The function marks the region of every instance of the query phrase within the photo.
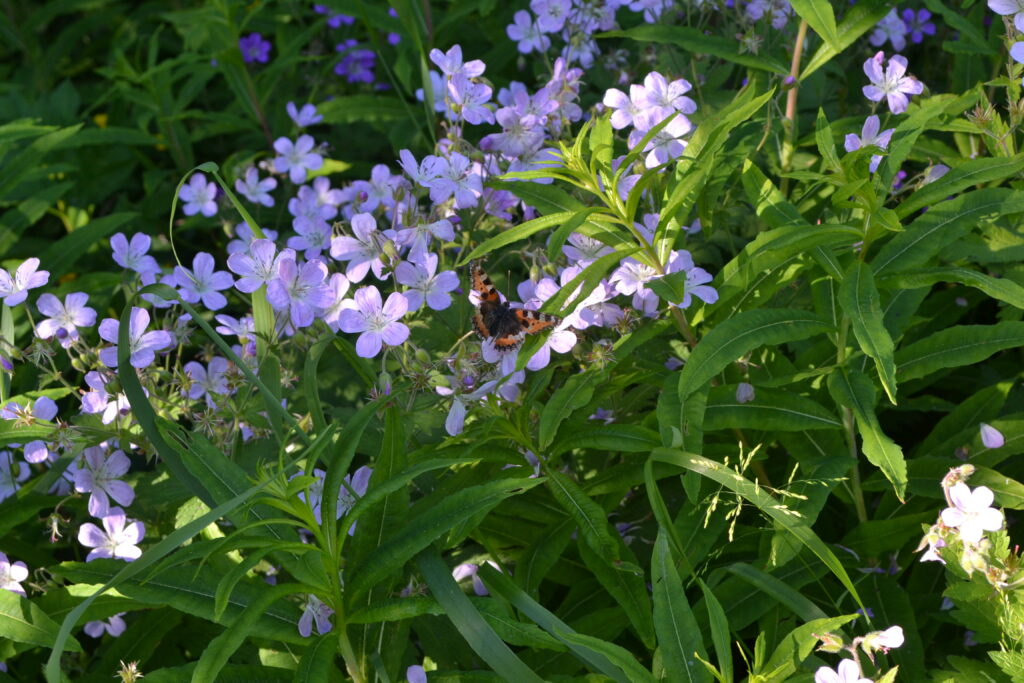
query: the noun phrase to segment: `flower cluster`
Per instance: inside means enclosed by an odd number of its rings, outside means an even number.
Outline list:
[[[907,46],[907,35],[913,44],[920,44],[926,36],[936,35],[936,25],[931,21],[932,15],[927,9],[916,10],[908,8],[899,13],[895,8],[879,21],[869,37],[870,44],[876,47],[881,47],[888,41],[894,50],[901,51]]]

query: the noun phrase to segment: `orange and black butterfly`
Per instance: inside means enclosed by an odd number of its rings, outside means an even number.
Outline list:
[[[527,335],[536,333],[556,326],[561,320],[556,316],[529,310],[511,308],[508,302],[504,301],[479,263],[471,263],[471,287],[479,295],[479,302],[473,318],[473,326],[478,335],[486,341],[492,340],[496,350],[506,352],[514,351],[521,345]]]

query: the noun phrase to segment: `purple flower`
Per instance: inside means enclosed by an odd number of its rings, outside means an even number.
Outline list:
[[[255,62],[266,63],[269,61],[269,55],[271,48],[271,44],[268,40],[264,40],[259,33],[253,33],[239,39],[239,48],[242,53],[244,62],[249,63]]]
[[[280,260],[285,257],[296,258],[293,250],[287,249],[277,254],[276,247],[272,241],[265,239],[257,239],[252,241],[247,252],[237,252],[230,255],[227,261],[228,268],[241,277],[233,284],[242,293],[252,293],[275,278]]]
[[[474,83],[466,75],[458,74],[450,78],[447,87],[447,93],[453,107],[463,120],[472,125],[478,125],[484,122],[493,124],[495,121],[493,112],[487,106],[492,94],[491,87],[483,83]]]
[[[483,582],[478,576],[479,566],[473,563],[462,563],[453,568],[452,573],[452,577],[456,582],[460,582],[470,577],[474,593],[478,596],[488,596],[489,592]],[[500,570],[497,564],[490,560],[486,563],[496,569]]]
[[[612,248],[594,238],[586,236],[580,233],[571,233],[568,238],[567,242],[562,248],[563,254],[575,265],[581,268],[585,268],[602,256],[613,252]]]
[[[333,239],[331,247],[331,256],[340,261],[348,261],[345,275],[351,283],[361,282],[372,266],[375,277],[382,280],[384,269],[382,243],[377,230],[376,220],[370,213],[358,213],[351,218],[351,225],[354,237],[340,236]]]
[[[207,367],[196,361],[191,361],[185,364],[183,369],[191,381],[187,393],[188,397],[193,400],[204,398],[209,406],[215,407],[214,396],[227,396],[230,392],[227,379],[227,372],[230,366],[226,359],[218,356],[211,359]]]
[[[425,669],[420,665],[412,665],[407,668],[406,673],[406,677],[407,683],[427,683],[428,679],[427,678]]]
[[[865,120],[860,138],[855,134],[846,134],[844,146],[847,152],[852,152],[863,147],[874,146],[886,150],[896,128],[887,129],[879,133],[880,121],[878,115],[871,115]],[[869,168],[872,173],[876,171],[882,159],[882,155],[872,155]]]
[[[40,287],[48,283],[49,271],[37,271],[40,262],[38,258],[32,257],[20,264],[13,275],[5,269],[0,269],[0,297],[3,297],[3,303],[8,306],[13,307],[25,301],[28,295],[28,290]]]
[[[407,258],[411,263],[422,264],[429,255],[428,249],[432,238],[436,238],[442,242],[449,242],[454,241],[455,237],[454,227],[449,219],[442,219],[432,223],[422,223],[411,228],[405,228],[398,231],[396,237],[396,243],[409,248]]]
[[[275,169],[278,173],[288,173],[292,182],[298,185],[306,181],[307,171],[314,171],[320,169],[323,164],[323,157],[313,151],[315,144],[314,139],[309,135],[302,135],[294,143],[286,137],[280,137],[274,143],[274,148],[278,155],[273,161]]]
[[[296,328],[306,327],[312,324],[318,310],[328,308],[333,302],[331,288],[325,282],[328,272],[325,264],[319,260],[297,264],[294,252],[282,256],[278,262],[277,275],[267,286],[267,300],[276,311],[287,311],[290,323]]]
[[[681,115],[677,115],[650,140],[644,150],[648,153],[645,159],[645,167],[649,169],[665,164],[682,155],[687,143],[680,139],[692,130],[692,125],[688,118]],[[633,132],[630,137],[635,139],[636,145],[643,136],[643,132],[638,129]]]
[[[1014,15],[1014,22],[1017,29],[1021,31],[1024,18],[1024,0],[988,0],[988,7],[996,13],[1003,16]]]
[[[330,249],[332,237],[331,227],[326,221],[314,220],[304,217],[300,217],[294,220],[294,225],[297,235],[289,238],[287,243],[289,248],[303,252],[305,259],[313,259],[317,257],[324,251]]]
[[[20,561],[11,563],[6,553],[0,552],[0,589],[7,590],[17,594],[23,597],[27,597],[26,592],[20,583],[27,580],[29,573],[26,564]]]
[[[20,482],[24,481],[30,476],[31,472],[29,467],[20,462],[14,462],[13,455],[10,451],[4,450],[0,452],[0,502],[14,494],[20,487]]]
[[[537,22],[541,30],[546,33],[554,33],[562,30],[572,10],[572,4],[570,0],[531,0],[530,5],[531,10],[537,15]]]
[[[199,171],[192,175],[187,184],[182,187],[179,193],[179,198],[184,202],[183,211],[186,216],[190,216],[200,213],[208,218],[214,216],[218,210],[216,199],[217,186],[214,181],[207,182],[205,175]]]
[[[245,221],[237,225],[234,230],[236,238],[230,241],[227,246],[227,252],[229,255],[248,250],[250,245],[256,238],[252,229]],[[277,231],[266,229],[262,230],[264,238],[272,242],[276,240],[278,236]]]
[[[339,519],[348,513],[353,507],[359,498],[365,495],[373,472],[372,467],[362,466],[353,473],[348,474],[344,477],[342,486],[339,491],[337,514]],[[348,535],[352,536],[355,532],[357,522],[353,522],[348,528]]]
[[[298,623],[298,630],[301,636],[308,637],[311,635],[314,622],[315,622],[318,634],[322,635],[332,631],[332,625],[329,618],[335,612],[314,595],[308,594],[306,602],[304,606],[302,615]]]
[[[891,43],[894,50],[899,51],[904,49],[906,45],[907,24],[900,18],[895,8],[879,21],[869,37],[869,43],[875,47],[882,47],[887,41]],[[913,10],[906,10],[912,14]]]
[[[6,420],[14,420],[18,424],[30,425],[40,421],[52,422],[58,413],[57,404],[51,399],[45,396],[37,398],[31,408],[12,402],[0,409],[0,417]],[[41,440],[34,440],[25,445],[24,451],[25,459],[30,463],[40,463],[49,460],[56,460],[57,454],[51,451],[52,446]]]
[[[486,66],[481,60],[473,60],[463,63],[461,45],[454,45],[445,54],[435,48],[429,54],[430,60],[441,69],[444,74],[450,77],[460,75],[471,78],[480,76],[484,73]]]
[[[960,538],[966,543],[976,544],[981,541],[984,531],[997,531],[1003,526],[1003,514],[991,506],[995,496],[989,487],[980,486],[971,491],[969,487],[961,481],[949,488],[948,494],[952,507],[944,509],[941,514],[942,523],[951,528],[959,528]]]
[[[588,419],[604,422],[606,424],[612,424],[615,420],[614,412],[612,410],[603,408],[598,408],[595,412],[588,417]]]
[[[233,279],[227,271],[214,271],[215,265],[214,258],[209,253],[200,252],[194,256],[192,272],[180,265],[175,268],[173,278],[182,298],[185,302],[194,304],[201,301],[206,308],[212,311],[218,310],[227,305],[227,299],[220,291],[230,289],[234,283]]]
[[[755,399],[755,390],[754,386],[746,382],[742,382],[737,385],[735,396],[736,401],[741,404],[749,403]]]
[[[930,21],[932,16],[931,12],[926,9],[920,9],[916,12],[912,9],[907,8],[902,12],[902,18],[913,43],[918,44],[922,42],[925,35],[934,35],[936,32],[935,24]]]
[[[922,83],[914,78],[906,75],[907,67],[907,59],[900,55],[894,55],[888,60],[888,64],[883,71],[884,53],[880,50],[876,55],[864,62],[863,68],[872,85],[862,87],[865,97],[872,101],[879,102],[885,98],[892,113],[897,114],[905,112],[909,103],[909,95],[921,94],[924,87]]]
[[[629,8],[634,12],[643,12],[643,16],[645,23],[651,24],[655,23],[660,19],[661,15],[670,4],[671,0],[635,0],[629,4]],[[776,26],[776,28],[780,28],[785,25],[785,21],[789,16],[785,15],[782,22],[782,26]],[[771,6],[771,3],[761,2],[767,6]],[[763,9],[756,19],[763,15]],[[775,22],[773,20],[773,27]]]
[[[100,519],[110,512],[109,498],[126,507],[134,501],[135,493],[131,486],[120,479],[130,470],[130,459],[119,449],[107,455],[102,446],[86,448],[83,453],[83,463],[75,473],[74,484],[76,491],[84,493],[91,493],[88,504],[89,514]]]
[[[452,396],[453,400],[446,418],[445,425],[446,432],[451,436],[456,436],[463,431],[468,402],[480,400],[493,391],[497,383],[494,379],[489,381],[474,389],[475,378],[466,376],[461,379],[451,377],[453,387],[437,386],[434,390],[441,396]],[[505,354],[510,358],[514,358],[516,354]]]
[[[155,352],[174,346],[174,338],[169,332],[162,330],[146,331],[150,321],[150,315],[147,310],[133,306],[129,322],[129,345],[130,363],[134,368],[142,369],[152,364],[155,359]],[[119,320],[108,318],[100,322],[99,333],[101,339],[115,345],[100,350],[100,359],[107,367],[116,368],[119,330]]]
[[[84,523],[79,530],[78,539],[81,544],[92,549],[87,556],[86,562],[101,558],[112,558],[121,559],[130,562],[141,557],[141,551],[137,545],[145,535],[145,528],[142,522],[136,521],[128,524],[124,511],[119,508],[112,508],[101,519],[102,529],[91,523]]]
[[[303,105],[301,109],[298,110],[294,102],[289,101],[286,105],[286,111],[297,127],[302,128],[314,125],[322,122],[323,117],[317,113],[316,105],[308,103]]]
[[[524,55],[535,51],[543,53],[550,47],[550,38],[544,34],[529,12],[525,10],[519,10],[514,14],[513,23],[506,26],[506,33],[509,39],[517,42],[517,50]]]
[[[376,55],[372,50],[362,49],[353,49],[358,43],[353,38],[336,45],[336,51],[346,54],[334,69],[335,73],[340,76],[344,76],[349,83],[373,83],[375,79],[374,71]]]
[[[126,629],[126,624],[122,618],[125,613],[119,613],[110,617],[107,621],[99,620],[87,622],[83,629],[86,634],[93,638],[100,638],[105,632],[114,637],[119,637]]]
[[[227,315],[220,314],[214,317],[219,324],[215,329],[219,334],[237,336],[240,340],[251,339],[254,335],[254,319],[250,316],[245,316],[239,320]]]
[[[89,371],[84,378],[91,391],[84,393],[82,397],[82,412],[86,414],[95,414],[102,413],[101,422],[105,424],[110,424],[119,416],[127,416],[130,412],[130,405],[126,397],[122,392],[113,397],[107,390],[106,385],[111,381],[98,371]]]
[[[390,346],[399,346],[409,338],[409,327],[398,321],[407,313],[409,305],[407,299],[398,292],[391,293],[383,306],[380,292],[373,286],[359,288],[354,295],[356,308],[343,310],[339,318],[339,328],[346,333],[360,333],[356,343],[357,354],[364,358],[372,358],[380,353],[384,342]]]
[[[370,212],[381,206],[390,208],[395,206],[394,192],[405,180],[399,175],[392,175],[388,167],[383,164],[378,164],[372,168],[370,181],[360,180],[353,182],[349,189],[357,198],[353,203],[359,212]]]
[[[95,323],[97,311],[85,305],[88,301],[88,295],[81,292],[75,292],[67,295],[63,304],[55,295],[47,293],[42,294],[37,301],[37,307],[40,313],[49,317],[40,321],[36,327],[36,335],[42,339],[48,339],[56,337],[64,348],[68,348],[79,339],[78,327],[92,327]]]
[[[905,636],[901,626],[896,625],[882,631],[871,632],[864,637],[862,644],[862,648],[867,652],[872,653],[880,650],[885,654],[891,649],[901,647],[905,641]]]
[[[261,180],[257,168],[251,167],[246,169],[244,179],[237,179],[234,188],[250,202],[268,207],[274,206],[276,200],[268,193],[277,187],[277,180],[271,176]]]
[[[1005,442],[1004,435],[997,429],[986,423],[981,423],[980,428],[980,434],[981,440],[984,446],[989,449],[999,448],[1003,446]]]
[[[410,311],[417,311],[425,301],[432,310],[444,310],[452,304],[449,292],[459,287],[459,279],[455,272],[450,270],[437,274],[438,256],[428,252],[420,265],[403,260],[395,269],[396,280],[409,288],[404,294]]]
[[[138,273],[158,273],[160,269],[155,259],[148,254],[151,244],[151,239],[148,235],[141,233],[132,234],[130,243],[123,233],[117,233],[111,237],[110,242],[113,251],[112,258],[116,263],[124,268],[132,270]]]
[[[646,283],[659,276],[656,270],[652,267],[630,258],[625,258],[619,268],[614,271],[609,279],[609,284],[613,285],[620,294],[632,295],[632,305],[646,315],[655,316],[659,302],[657,295],[646,287]]]
[[[436,204],[446,201],[451,197],[455,196],[455,208],[460,209],[476,207],[483,190],[481,175],[468,158],[454,151],[446,161],[439,176],[430,182],[430,200]]]
[[[669,273],[685,271],[687,276],[684,286],[684,293],[683,300],[676,305],[680,308],[685,309],[691,305],[693,295],[708,304],[714,304],[718,299],[718,292],[706,283],[713,281],[713,277],[705,270],[694,265],[692,257],[688,251],[680,250],[672,253],[666,270]]]
[[[403,170],[414,183],[422,187],[429,188],[429,183],[443,172],[443,167],[446,163],[444,159],[433,155],[427,155],[417,164],[416,159],[408,149],[402,149],[400,153],[400,159],[399,164]]]
[[[752,0],[746,7],[745,11],[750,20],[757,21],[767,14],[772,15],[771,26],[777,30],[781,30],[786,24],[792,12],[792,8],[788,0]],[[653,5],[664,6],[664,0],[640,0],[631,4],[631,10],[640,11],[633,5]],[[647,14],[645,11],[645,19],[649,23],[654,23],[647,18]]]
[[[690,98],[684,95],[692,89],[691,84],[684,79],[678,79],[670,82],[661,74],[657,72],[651,72],[645,77],[642,91],[639,95],[639,104],[658,122],[677,112],[685,115],[695,113],[698,105]]]

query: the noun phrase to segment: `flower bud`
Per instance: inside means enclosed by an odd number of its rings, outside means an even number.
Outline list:
[[[425,365],[429,365],[431,362],[430,356],[424,349],[418,348],[414,351],[414,356],[417,361]]]
[[[843,638],[839,635],[832,633],[826,633],[822,634],[812,634],[816,637],[821,640],[821,644],[816,650],[829,653],[837,653],[845,648],[845,644]]]
[[[1002,433],[997,429],[985,423],[981,423],[980,428],[980,435],[982,443],[986,448],[993,449],[1002,447],[1005,443],[1005,439]]]

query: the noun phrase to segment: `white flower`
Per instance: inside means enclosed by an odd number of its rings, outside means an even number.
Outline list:
[[[949,488],[949,499],[955,507],[946,508],[941,514],[942,521],[946,526],[959,529],[960,537],[964,542],[977,544],[981,540],[984,531],[995,531],[1001,529],[1003,522],[1003,514],[991,506],[994,496],[993,492],[985,486],[980,486],[972,491],[964,482],[959,482]]]

